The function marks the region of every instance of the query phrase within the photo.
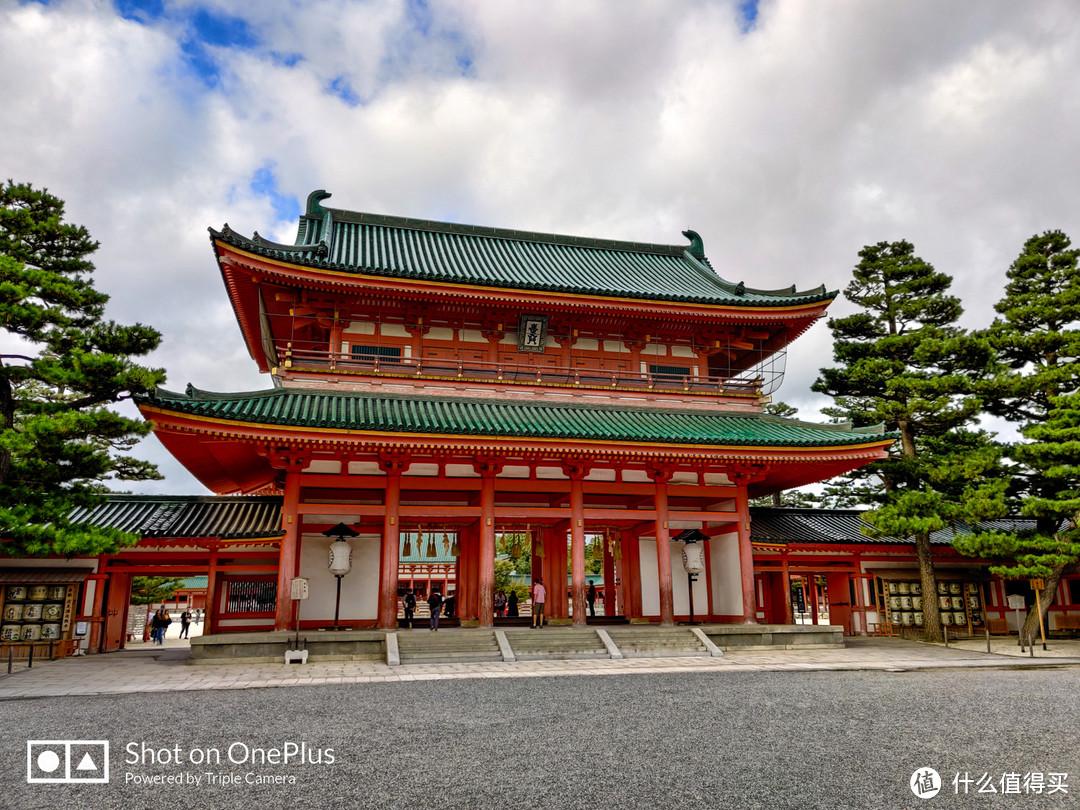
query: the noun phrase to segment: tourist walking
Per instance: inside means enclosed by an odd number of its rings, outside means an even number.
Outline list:
[[[443,602],[443,597],[439,591],[433,590],[427,601],[430,609],[430,627],[431,631],[438,631],[439,618]]]
[[[590,616],[596,617],[596,611],[595,609],[597,597],[597,591],[594,583],[590,583],[586,596],[587,603]]]
[[[189,611],[185,610],[181,615],[180,619],[181,621],[181,630],[179,638],[189,638],[189,630],[192,616]]]
[[[514,618],[519,617],[519,606],[517,592],[512,590],[508,599],[508,616]]]
[[[504,617],[506,606],[506,595],[501,591],[497,591],[494,596],[494,612],[496,617]]]
[[[163,606],[155,613],[151,623],[151,636],[155,643],[162,645],[164,640],[165,632],[172,620]]]
[[[414,613],[416,606],[416,598],[411,588],[406,591],[403,598],[404,620],[405,627],[409,629],[413,628]]]
[[[532,588],[532,628],[541,628],[544,623],[544,615],[546,599],[546,589],[542,582],[542,578],[536,578]]]

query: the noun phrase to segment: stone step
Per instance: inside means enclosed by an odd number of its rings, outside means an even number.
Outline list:
[[[401,664],[452,663],[497,662],[504,661],[500,651],[496,650],[492,652],[472,651],[413,651],[407,654],[402,652],[400,656]]]
[[[444,634],[427,631],[401,632],[397,634],[399,656],[402,664],[445,663],[464,663],[502,661],[503,657],[493,631],[468,631],[448,632]]]
[[[507,633],[507,639],[518,660],[560,660],[580,658],[608,658],[610,654],[595,631],[590,629],[560,629],[542,629],[531,631]]]
[[[688,628],[610,628],[608,632],[611,639],[623,654],[629,657],[654,657],[707,656],[709,652],[699,638]]]

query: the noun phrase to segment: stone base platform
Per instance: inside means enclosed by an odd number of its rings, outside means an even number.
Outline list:
[[[408,636],[424,645],[427,635],[425,630],[390,631],[375,630],[301,631],[298,644],[296,633],[287,631],[215,634],[191,639],[191,662],[198,664],[231,663],[283,663],[287,650],[306,650],[310,662],[349,661],[375,661],[396,664],[398,656],[398,636]],[[839,626],[712,624],[696,625],[719,650],[784,650],[844,648],[843,628]],[[433,638],[458,642],[447,656],[447,663],[467,652],[471,640],[490,646],[491,631],[478,628],[448,628]],[[549,626],[538,632],[554,643],[563,632],[568,636],[582,632],[580,628]],[[623,636],[634,633],[637,627],[643,637],[661,626],[654,624],[623,625],[619,632]],[[680,652],[665,648],[665,654],[679,656]],[[559,657],[556,643],[552,657]],[[609,657],[609,650],[595,657]],[[440,646],[450,650],[443,641]]]
[[[308,661],[386,661],[386,632],[377,630],[344,630],[340,631],[300,631],[298,644],[296,631],[227,633],[207,635],[191,639],[191,661],[197,664],[230,663],[246,662],[253,663],[284,663],[285,651],[295,649],[308,650]]]

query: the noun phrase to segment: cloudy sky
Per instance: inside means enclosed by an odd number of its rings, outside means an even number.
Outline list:
[[[67,201],[69,220],[86,225],[102,246],[96,257],[98,287],[111,296],[109,316],[121,322],[144,321],[164,332],[164,344],[150,362],[168,369],[168,387],[234,391],[269,388],[246,354],[208,243],[208,225],[292,242],[301,202],[316,187],[330,190],[334,207],[475,224],[672,244],[688,226],[703,235],[707,255],[723,277],[758,287],[844,287],[863,244],[907,238],[924,258],[954,277],[970,328],[988,324],[1007,269],[1030,234],[1059,227],[1080,241],[1080,5],[1070,0],[768,0],[560,1],[152,0],[0,1],[0,176],[44,186]],[[829,330],[820,322],[790,350],[787,381],[776,395],[813,419],[825,401],[808,390],[818,369],[831,361]],[[204,489],[149,438],[139,453],[160,463],[166,478],[137,491],[199,494]]]

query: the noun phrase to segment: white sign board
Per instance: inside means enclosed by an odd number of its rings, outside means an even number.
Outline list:
[[[1022,610],[1026,608],[1026,605],[1024,596],[1020,594],[1010,594],[1008,597],[1008,605],[1010,609],[1018,610]]]
[[[309,594],[309,579],[301,577],[296,577],[291,580],[291,591],[290,598],[294,600],[304,600],[308,598]]]

